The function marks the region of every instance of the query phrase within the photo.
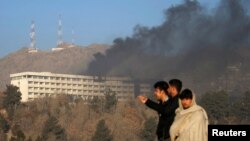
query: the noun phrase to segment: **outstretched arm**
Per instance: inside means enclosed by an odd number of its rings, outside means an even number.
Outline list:
[[[167,105],[165,106],[157,103],[149,99],[147,99],[147,101],[145,103],[148,107],[155,110],[161,114],[167,115],[171,115],[171,114],[175,113],[175,111],[178,106],[178,102],[176,103],[167,103]]]
[[[141,103],[145,104],[148,99],[147,97],[140,95],[136,97],[138,98],[138,99]]]

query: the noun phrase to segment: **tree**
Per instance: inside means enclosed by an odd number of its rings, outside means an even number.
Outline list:
[[[1,115],[0,116],[0,131],[4,132],[2,133],[7,133],[9,131],[10,127],[10,126],[7,120]]]
[[[94,96],[93,99],[90,100],[89,105],[90,103],[90,108],[94,110],[96,112],[100,112],[100,108],[102,103],[101,104],[102,100],[97,96]]]
[[[248,92],[245,92],[243,96],[239,98],[233,108],[234,113],[237,118],[238,116],[238,120],[240,120],[244,122],[242,123],[246,122],[249,123],[250,121],[250,108],[249,110],[250,104],[250,91],[246,91]]]
[[[200,101],[200,105],[204,107],[205,111],[206,110],[210,120],[209,119],[210,123],[215,123],[220,122],[218,123],[225,122],[226,117],[229,117],[230,106],[229,103],[229,98],[228,94],[224,91],[220,91],[218,92],[210,92],[203,95],[202,96]]]
[[[19,88],[13,85],[8,85],[6,86],[7,88],[5,92],[4,90],[3,105],[3,106],[7,111],[10,119],[12,119],[12,118],[14,114],[14,112],[16,108],[20,103],[21,99],[21,91],[20,93]]]
[[[108,89],[106,90],[104,96],[105,94],[105,106],[104,107],[106,112],[110,112],[111,109],[115,106],[116,106],[117,102],[116,93],[110,89]]]
[[[39,136],[38,135],[35,141],[42,141],[41,137]]]
[[[48,120],[46,121],[43,129],[42,132],[41,138],[39,137],[38,136],[37,140],[45,141],[50,140],[63,141],[67,141],[67,137],[64,129],[58,124],[58,120],[53,116],[49,116]]]
[[[250,105],[250,91],[249,91],[245,92],[245,93],[242,99],[242,108],[241,112],[242,110],[243,119],[249,122],[250,118],[249,115],[250,117],[250,107],[249,109]]]
[[[144,128],[141,130],[140,135],[141,140],[146,141],[153,141],[155,139],[156,135],[155,133],[154,135],[154,133],[156,129],[156,122],[155,118],[151,117],[152,118],[147,119],[144,124]]]
[[[27,141],[32,141],[32,138],[30,136]]]
[[[25,135],[21,129],[19,125],[14,125],[12,129],[12,134],[13,134],[11,138],[11,141],[25,141],[25,137],[26,139]]]
[[[0,140],[2,141],[6,141],[7,139],[7,137],[5,133],[3,133],[0,129]]]
[[[93,135],[91,140],[94,141],[111,141],[113,140],[113,136],[111,135],[110,131],[106,125],[105,123],[105,119],[104,121],[103,119],[99,121],[97,125],[96,130],[94,134],[95,135]]]
[[[9,131],[10,127],[9,123],[7,121],[1,114],[0,112],[0,141],[4,141],[8,139],[7,138],[6,133]]]

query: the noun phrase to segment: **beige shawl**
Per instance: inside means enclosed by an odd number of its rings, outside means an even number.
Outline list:
[[[171,141],[207,141],[208,139],[208,118],[206,113],[204,109],[196,104],[195,97],[194,95],[193,97],[192,104],[189,108],[184,110],[179,99],[179,107],[176,111],[176,116],[174,121],[170,129],[170,135]]]

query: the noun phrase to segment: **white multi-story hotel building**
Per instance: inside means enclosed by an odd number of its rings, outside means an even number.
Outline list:
[[[47,72],[23,72],[21,73],[11,74],[10,76],[11,80],[11,84],[19,87],[21,94],[22,92],[22,97],[21,101],[24,102],[38,98],[48,96],[55,96],[64,94],[71,95],[76,97],[80,97],[85,100],[92,98],[95,96],[104,96],[105,91],[110,90],[114,92],[119,100],[125,100],[129,98],[133,98],[135,95],[135,85],[130,78],[124,77],[102,77],[92,76],[76,75],[62,74],[58,74]],[[140,92],[144,94],[149,93],[151,89],[148,84],[139,84]]]

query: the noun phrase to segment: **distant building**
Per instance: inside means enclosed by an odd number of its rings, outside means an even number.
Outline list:
[[[94,95],[95,96],[104,96],[104,93],[111,90],[116,93],[118,100],[126,100],[135,97],[135,91],[136,87],[139,87],[141,93],[146,94],[151,92],[151,87],[147,84],[140,84],[136,86],[131,80],[130,78],[124,77],[103,77],[89,76],[79,75],[59,74],[47,72],[23,72],[21,73],[11,74],[10,76],[11,80],[11,84],[17,86],[20,90],[22,94],[22,98],[21,101],[24,102],[37,98],[49,96],[66,95],[70,95],[76,97],[82,98],[84,100],[92,99]]]
[[[68,48],[77,47],[74,45],[70,44],[63,42],[65,43],[62,43],[56,47],[54,48],[52,48],[53,53],[55,51],[60,51]]]
[[[28,52],[31,53],[37,53],[38,51],[38,49],[30,49],[29,47]]]

